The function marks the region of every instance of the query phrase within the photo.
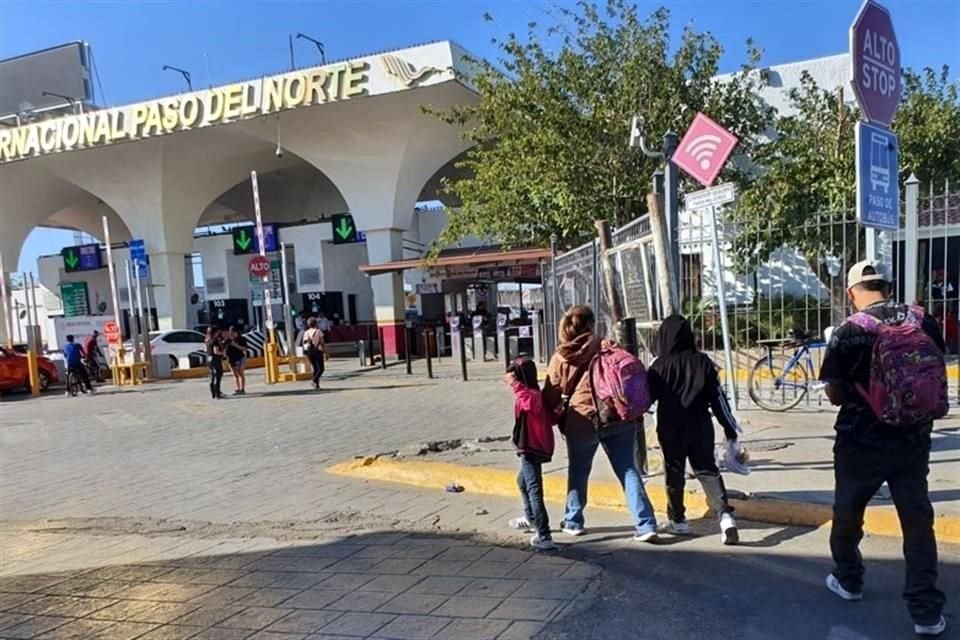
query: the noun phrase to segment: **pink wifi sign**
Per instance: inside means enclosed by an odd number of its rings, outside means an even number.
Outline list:
[[[738,142],[738,138],[702,113],[698,113],[680,143],[671,160],[688,174],[706,187],[712,184]]]

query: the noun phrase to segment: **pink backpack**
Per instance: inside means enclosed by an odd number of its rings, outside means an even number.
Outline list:
[[[652,403],[645,368],[641,361],[627,351],[613,343],[604,341],[599,353],[590,364],[590,381],[597,410],[597,418],[600,425],[605,425],[615,422],[637,420],[648,410]]]
[[[949,409],[946,368],[944,356],[931,338],[922,329],[924,309],[910,304],[905,320],[900,325],[888,325],[868,313],[860,312],[850,317],[849,321],[876,336],[871,359],[868,387],[857,384],[857,389],[880,421],[889,425],[905,427],[926,424],[946,415]]]

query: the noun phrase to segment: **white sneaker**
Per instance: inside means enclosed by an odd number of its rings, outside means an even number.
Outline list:
[[[633,540],[638,542],[651,543],[655,542],[658,538],[658,533],[654,530],[643,533],[638,533],[633,536]]]
[[[524,531],[528,532],[532,531],[533,527],[529,520],[525,517],[518,517],[520,518],[515,518],[508,521],[508,525],[510,528]]]
[[[538,550],[545,551],[556,549],[556,546],[552,539],[543,539],[537,534],[532,537],[529,542],[530,546]]]
[[[941,616],[938,622],[933,625],[923,625],[915,624],[914,626],[915,634],[923,636],[937,636],[943,633],[947,626],[945,618]]]
[[[575,537],[580,536],[586,533],[585,528],[581,527],[571,526],[564,524],[561,529],[563,533]]]
[[[836,576],[831,573],[827,577],[825,583],[827,588],[842,599],[848,601],[858,601],[862,600],[862,593],[858,593],[850,592],[843,588]]]
[[[686,521],[675,522],[677,521],[669,521],[661,527],[661,531],[675,535],[689,535],[691,532],[690,527]]]
[[[733,515],[729,513],[723,513],[720,518],[721,540],[724,545],[735,545],[739,543],[739,535],[735,519]]]

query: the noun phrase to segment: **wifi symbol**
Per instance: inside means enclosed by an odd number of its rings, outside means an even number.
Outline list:
[[[715,155],[721,142],[721,137],[707,133],[694,138],[686,147],[686,152],[691,156],[696,159],[702,169],[706,170],[710,168],[713,156]]]

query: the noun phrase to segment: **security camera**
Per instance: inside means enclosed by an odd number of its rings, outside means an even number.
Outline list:
[[[278,146],[277,147],[275,151],[275,154],[277,158],[282,158],[284,153],[282,147]]]

